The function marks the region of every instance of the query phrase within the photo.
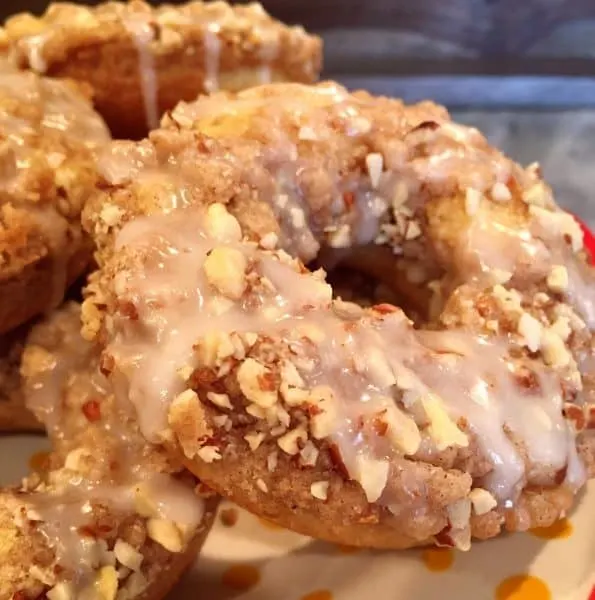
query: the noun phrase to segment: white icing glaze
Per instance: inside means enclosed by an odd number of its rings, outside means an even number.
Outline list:
[[[219,38],[220,26],[218,23],[209,23],[205,29],[204,34],[204,63],[205,72],[204,87],[207,92],[212,93],[219,90],[219,76],[220,62],[221,42]]]
[[[324,340],[315,342],[315,370],[301,374],[310,386],[329,385],[334,391],[340,406],[333,439],[339,444],[342,459],[353,478],[358,479],[358,456],[382,460],[393,455],[385,439],[364,438],[355,425],[361,417],[380,412],[390,398],[397,402],[392,385],[398,375],[409,374],[412,381],[406,405],[431,394],[441,400],[453,420],[463,417],[494,468],[484,483],[501,501],[513,499],[526,482],[527,474],[521,452],[505,432],[506,427],[523,446],[533,467],[558,471],[568,467],[567,481],[584,481],[584,469],[568,439],[574,437],[561,413],[562,406],[560,380],[537,363],[526,363],[536,377],[537,389],[525,390],[514,377],[515,362],[508,356],[506,340],[490,340],[462,332],[415,332],[400,311],[378,318],[364,317],[348,326],[332,309],[330,287],[310,275],[300,273],[248,243],[226,244],[242,251],[272,283],[276,291],[271,297],[246,297],[221,315],[213,302],[214,294],[201,268],[208,252],[219,244],[205,235],[199,212],[179,211],[167,215],[139,218],[125,226],[117,239],[117,247],[141,251],[146,257],[143,267],[122,274],[121,300],[134,304],[139,320],[119,322],[117,337],[108,350],[130,383],[127,396],[136,407],[142,431],[150,439],[156,439],[165,427],[168,405],[184,386],[176,370],[196,363],[192,346],[209,332],[251,332],[278,337],[299,347],[302,343],[297,332],[308,324],[319,329]],[[388,383],[377,374],[384,363],[389,370]],[[370,363],[354,370],[348,366],[370,357]],[[390,497],[380,500],[391,505]]]
[[[151,503],[156,507],[156,516],[172,521],[187,531],[194,531],[200,524],[204,515],[204,503],[194,495],[190,488],[166,476],[152,473],[144,473],[141,482],[101,484],[92,484],[74,472],[70,484],[55,492],[37,494],[30,501],[30,506],[42,520],[39,525],[39,529],[46,537],[49,545],[55,549],[59,564],[76,572],[82,585],[98,564],[98,554],[101,550],[95,539],[84,534],[84,529],[93,525],[91,505],[103,505],[121,513],[135,513],[135,496],[141,485],[144,493],[148,492]]]
[[[47,71],[48,66],[43,55],[44,53],[44,48],[48,38],[48,33],[42,33],[23,39],[20,43],[24,50],[31,68],[37,72],[42,74]]]
[[[147,125],[149,129],[155,129],[159,124],[159,88],[153,53],[151,46],[155,35],[151,22],[151,14],[130,11],[122,18],[122,22],[130,34],[138,53],[139,65],[139,75]]]

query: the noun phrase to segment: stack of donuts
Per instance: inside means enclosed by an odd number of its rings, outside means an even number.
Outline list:
[[[20,14],[8,20],[0,36],[4,62],[0,77],[1,193],[0,321],[5,359],[0,372],[0,424],[6,428],[44,428],[54,447],[45,465],[17,486],[0,494],[0,599],[103,600],[163,597],[197,554],[220,496],[299,533],[354,546],[397,549],[434,543],[468,550],[474,540],[551,524],[571,509],[578,493],[595,470],[594,272],[587,259],[582,227],[556,203],[536,164],[523,168],[493,148],[477,130],[453,123],[445,109],[428,101],[409,106],[400,101],[347,90],[333,82],[315,83],[322,62],[319,39],[274,21],[257,5],[231,7],[221,2],[152,8],[140,2],[110,2],[92,9],[57,3],[40,18]],[[361,279],[382,288],[386,301],[358,297]],[[338,289],[326,281],[341,271]]]

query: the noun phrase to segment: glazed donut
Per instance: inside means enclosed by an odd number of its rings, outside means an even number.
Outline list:
[[[580,226],[557,206],[536,165],[524,169],[491,147],[478,131],[452,123],[444,108],[425,102],[412,106],[327,83],[314,86],[272,85],[181,104],[141,143],[115,143],[100,160],[101,191],[87,206],[82,222],[98,244],[99,271],[92,274],[83,308],[84,336],[105,346],[100,367],[116,385],[118,401],[134,407],[141,432],[153,445],[165,444],[194,473],[223,496],[272,521],[305,534],[352,545],[395,549],[433,542],[469,549],[470,540],[550,524],[571,508],[576,493],[595,470],[593,424],[593,272],[584,259]],[[335,299],[322,271],[303,266],[315,259],[353,266],[384,280],[419,316],[416,324],[394,305],[383,304],[367,309]]]
[[[16,71],[4,63],[0,65],[0,336],[37,315],[58,305],[61,301],[67,288],[88,266],[92,253],[91,241],[83,234],[80,224],[80,211],[89,193],[95,188],[96,174],[93,151],[111,140],[106,126],[77,87],[68,83]]]
[[[209,529],[217,500],[191,476],[162,453],[149,447],[113,405],[107,383],[97,371],[96,352],[80,338],[80,313],[78,305],[69,304],[33,328],[23,353],[21,390],[29,406],[47,427],[54,446],[46,466],[24,480],[22,486],[0,490],[0,598],[18,600],[45,598],[49,600],[138,598],[159,600],[173,587],[185,569],[194,559]]]
[[[321,42],[318,37],[309,35],[300,27],[288,27],[270,17],[258,3],[230,7],[226,2],[193,1],[179,6],[165,5],[155,8],[141,1],[127,2],[105,2],[93,8],[67,3],[53,3],[39,19],[27,13],[10,17],[0,37],[5,50],[16,64],[43,74],[70,78],[90,84],[94,92],[96,106],[117,137],[138,139],[159,124],[159,117],[181,100],[193,100],[199,93],[213,92],[219,89],[238,90],[269,81],[314,82],[321,68]]]

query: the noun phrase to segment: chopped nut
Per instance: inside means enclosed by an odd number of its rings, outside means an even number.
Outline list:
[[[303,229],[306,225],[306,216],[304,210],[300,207],[290,207],[289,212],[290,216],[293,227],[297,229]]]
[[[433,394],[428,394],[421,397],[421,402],[430,424],[428,428],[429,435],[436,445],[437,449],[441,451],[451,446],[468,447],[469,441],[467,437],[450,418],[444,408],[441,400]]]
[[[133,571],[137,571],[140,569],[143,559],[143,555],[127,542],[121,539],[118,539],[115,544],[113,551],[117,561],[124,566]]]
[[[215,332],[209,332],[204,335],[199,343],[194,347],[201,365],[207,367],[214,367],[220,364],[224,360],[232,356],[236,350],[231,337],[226,333],[217,331]]]
[[[318,449],[312,442],[308,440],[304,445],[300,452],[300,464],[304,467],[312,467],[316,466],[316,462],[318,461],[318,457],[320,453]]]
[[[500,269],[492,269],[490,273],[493,282],[500,284],[504,284],[511,280],[513,274],[512,272]]]
[[[494,286],[493,290],[493,294],[505,310],[522,312],[522,308],[521,303],[522,299],[519,293],[515,290],[508,290],[499,284]]]
[[[371,187],[375,189],[378,187],[382,173],[383,169],[383,158],[382,154],[378,153],[369,153],[366,157],[366,164],[369,176],[370,176]]]
[[[256,481],[256,485],[260,491],[261,490],[264,493],[268,493],[268,487],[264,481],[260,478],[259,477]]]
[[[244,436],[244,439],[248,444],[251,450],[253,451],[257,450],[265,439],[265,434],[261,432],[252,432],[254,433],[249,433]]]
[[[277,406],[270,410],[274,411],[275,415],[279,422],[284,428],[288,428],[290,424],[291,420],[291,416],[281,405],[277,405]]]
[[[531,216],[532,214],[547,233],[554,236],[563,236],[569,240],[573,251],[577,252],[583,248],[583,233],[577,221],[572,215],[560,210],[553,211],[545,209],[535,205],[531,205],[529,209]]]
[[[219,247],[212,250],[205,260],[203,266],[204,271],[208,281],[211,285],[223,295],[232,299],[239,299],[243,294],[246,288],[246,279],[245,274],[248,264],[245,255],[237,249],[225,247]]]
[[[137,485],[134,491],[134,503],[136,512],[141,516],[147,518],[156,516],[158,513],[158,507],[156,503],[153,499],[150,492],[145,485]]]
[[[274,472],[276,469],[278,462],[278,455],[276,451],[270,453],[267,457],[267,470],[270,472]]]
[[[489,512],[497,506],[497,501],[491,493],[482,488],[474,488],[469,494],[469,498],[472,504],[475,514],[482,515]]]
[[[552,268],[550,273],[547,278],[547,282],[548,288],[552,291],[556,293],[561,293],[565,292],[568,288],[569,282],[568,272],[565,266],[560,265],[556,265],[552,267]]]
[[[168,423],[174,432],[179,443],[186,457],[191,459],[198,454],[203,444],[204,440],[213,434],[212,428],[208,425],[207,416],[197,394],[193,390],[187,389],[176,397],[171,403],[168,414]]]
[[[278,238],[277,234],[273,232],[269,232],[263,236],[260,240],[259,244],[263,249],[268,250],[274,250],[277,246],[278,242]]]
[[[417,238],[422,234],[422,230],[420,225],[417,221],[411,220],[408,224],[405,235],[405,238],[408,242]]]
[[[90,452],[84,448],[77,448],[68,453],[65,460],[64,465],[67,469],[74,471],[81,471],[83,467],[83,460],[91,456]]]
[[[525,344],[531,352],[535,352],[540,349],[542,336],[543,328],[540,322],[528,313],[523,313],[518,324],[518,332],[524,339]]]
[[[470,216],[474,216],[478,211],[482,196],[481,192],[473,188],[467,188],[465,195],[465,209],[466,213]]]
[[[452,529],[449,533],[450,538],[455,547],[459,550],[465,552],[470,550],[471,546],[471,528],[468,524],[468,526],[462,529]]]
[[[310,428],[312,435],[315,439],[322,439],[330,436],[336,430],[337,424],[337,402],[331,389],[325,386],[318,386],[311,391],[310,400],[317,408],[316,413],[310,417]]]
[[[278,397],[278,393],[276,389],[271,389],[267,384],[272,374],[270,370],[262,364],[254,359],[248,358],[242,363],[237,372],[237,378],[241,391],[248,400],[263,408],[268,408],[274,405],[277,401]]]
[[[362,455],[357,455],[355,463],[355,475],[354,479],[359,482],[366,496],[368,502],[373,503],[379,499],[386,486],[388,480],[389,468],[389,463],[385,460],[379,460]]]
[[[34,564],[29,567],[29,575],[33,578],[45,585],[53,585],[55,582],[55,578],[54,574],[47,569],[43,569],[39,566]]]
[[[207,210],[206,221],[206,230],[211,237],[221,242],[239,242],[242,238],[242,233],[240,225],[236,218],[228,212],[225,206],[220,203],[210,204]]]
[[[300,449],[298,441],[304,442],[309,438],[306,431],[303,427],[299,427],[288,432],[277,440],[278,446],[286,453],[290,455],[295,455],[299,453]]]
[[[230,399],[228,394],[223,393],[207,392],[207,399],[215,405],[221,408],[229,409],[233,409]]]
[[[221,460],[222,456],[218,448],[214,446],[204,446],[198,450],[196,454],[200,459],[207,463],[211,463],[217,460]]]
[[[491,195],[493,199],[497,202],[507,202],[512,199],[512,195],[508,187],[504,183],[500,182],[496,182],[492,187],[491,191]]]
[[[316,498],[324,501],[327,500],[328,496],[329,482],[327,481],[319,481],[311,484],[311,495]]]
[[[342,224],[337,228],[333,230],[328,232],[328,245],[332,248],[348,248],[351,244],[351,232],[349,224]]]
[[[40,346],[32,345],[27,345],[24,350],[21,361],[20,372],[23,377],[27,379],[51,370],[56,366],[57,357]]]
[[[298,134],[298,139],[306,141],[313,141],[319,139],[312,127],[304,125],[300,127]]]
[[[174,522],[169,520],[164,519],[152,518],[147,521],[147,531],[149,538],[161,545],[167,550],[174,553],[180,553],[183,549],[183,540],[181,532]]]
[[[551,325],[550,330],[562,339],[565,343],[571,335],[572,331],[568,317],[561,316],[556,319],[556,321]]]
[[[541,351],[546,364],[556,367],[565,367],[571,362],[572,358],[564,343],[564,342],[556,332],[550,328],[543,331],[542,338],[542,346]]]
[[[117,572],[113,566],[104,566],[99,571],[95,583],[95,588],[101,600],[114,600],[118,590],[118,581]]]
[[[121,218],[124,213],[123,209],[115,205],[109,203],[104,205],[101,210],[99,218],[109,227],[112,227],[116,225],[120,222]]]
[[[409,188],[406,182],[401,180],[396,184],[391,202],[393,212],[396,216],[402,209],[404,205],[407,201],[409,196]]]
[[[126,592],[126,598],[135,598],[141,594],[148,588],[149,582],[146,577],[143,573],[139,571],[140,572],[134,572],[129,576],[124,585],[122,589]]]
[[[255,404],[251,404],[246,407],[246,413],[258,419],[265,419],[267,416],[267,412],[261,407]]]
[[[212,421],[214,425],[218,428],[223,428],[229,430],[228,428],[231,428],[232,423],[228,415],[222,414],[224,415],[217,415],[212,417]]]
[[[386,435],[393,445],[406,456],[415,454],[418,450],[421,443],[421,435],[415,421],[393,404],[388,404],[386,410],[380,418],[388,425]]]
[[[466,498],[457,501],[447,507],[447,513],[450,525],[454,529],[464,529],[469,526],[471,515],[471,501]]]
[[[298,406],[307,402],[311,394],[306,390],[292,387],[285,382],[282,382],[280,388],[280,392],[283,399],[288,406]]]
[[[76,596],[74,586],[71,582],[60,582],[48,591],[46,592],[46,596],[48,600],[75,600]]]

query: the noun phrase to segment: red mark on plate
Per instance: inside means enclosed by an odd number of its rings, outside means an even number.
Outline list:
[[[593,263],[595,256],[595,237],[591,231],[588,228],[579,218],[575,217],[575,218],[581,227],[584,235],[584,245],[591,262]]]

